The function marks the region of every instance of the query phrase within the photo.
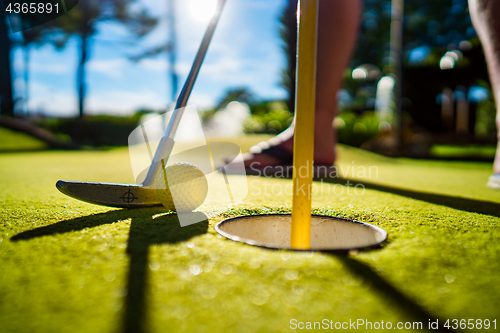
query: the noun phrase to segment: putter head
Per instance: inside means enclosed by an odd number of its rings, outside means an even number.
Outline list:
[[[59,180],[56,184],[57,189],[64,194],[76,199],[90,203],[105,206],[123,208],[136,208],[162,205],[156,194],[156,189],[136,184],[125,184],[111,183],[91,182],[69,181]]]

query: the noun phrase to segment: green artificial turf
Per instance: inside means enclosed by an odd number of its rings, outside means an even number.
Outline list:
[[[498,330],[500,293],[500,192],[485,187],[492,165],[476,162],[445,162],[387,158],[341,145],[338,164],[344,178],[328,183],[316,183],[320,190],[313,202],[313,213],[356,219],[382,227],[390,234],[382,249],[339,255],[267,250],[226,240],[214,231],[214,225],[225,218],[250,214],[291,212],[291,196],[277,192],[291,183],[286,179],[250,178],[250,192],[246,200],[235,207],[216,205],[205,208],[209,220],[181,229],[175,217],[159,208],[124,210],[96,206],[77,201],[59,193],[54,186],[58,179],[118,182],[133,182],[127,149],[100,151],[3,153],[0,161],[0,332],[290,332],[290,319],[306,322],[326,319],[338,322],[361,319],[373,322],[391,322],[422,321],[426,327],[429,318],[439,318],[441,325],[447,319],[496,319]],[[366,188],[364,192],[344,185],[348,181],[355,184],[362,181]],[[273,186],[274,194],[265,195],[264,190]]]
[[[24,133],[14,131],[1,127],[0,128],[0,152],[7,151],[15,151],[38,150],[47,148],[47,145],[43,142],[35,138]]]
[[[492,145],[467,145],[463,146],[449,145],[433,145],[430,152],[431,156],[438,158],[445,158],[478,159],[480,158],[485,159],[489,159],[493,160],[495,156],[496,150],[496,146]]]

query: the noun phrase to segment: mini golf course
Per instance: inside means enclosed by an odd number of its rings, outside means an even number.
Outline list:
[[[131,210],[112,209],[83,203],[62,195],[54,187],[58,179],[115,182],[133,182],[127,148],[104,151],[41,151],[0,153],[0,332],[275,332],[292,331],[291,320],[302,323],[323,321],[344,322],[362,320],[372,322],[421,322],[427,327],[429,319],[444,324],[447,319],[488,319],[500,327],[500,192],[484,187],[492,170],[490,163],[430,161],[388,158],[340,145],[338,165],[342,177],[316,184],[319,193],[313,198],[313,213],[354,219],[380,226],[390,234],[382,248],[347,255],[266,250],[227,240],[215,232],[214,225],[225,218],[250,214],[291,213],[291,195],[283,191],[292,180],[249,177],[249,194],[245,202],[234,207],[216,205],[206,208],[207,221],[180,228],[175,216],[158,208]],[[244,148],[263,139],[251,137],[241,141]],[[351,325],[346,331],[373,331],[363,326],[353,329]],[[485,331],[484,327],[464,331]],[[366,188],[351,186],[360,183]]]

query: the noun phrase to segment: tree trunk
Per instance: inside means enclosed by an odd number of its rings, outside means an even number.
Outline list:
[[[25,44],[24,47],[24,104],[24,116],[27,117],[29,116],[29,110],[28,106],[29,100],[29,72],[30,52],[30,48],[29,44]]]
[[[88,52],[88,40],[89,36],[87,32],[83,32],[81,36],[80,47],[80,60],[78,65],[77,74],[78,103],[79,117],[83,117],[84,113],[84,103],[86,91],[85,73],[85,66],[87,62],[89,57]]]
[[[295,105],[296,63],[297,53],[297,12],[298,0],[289,0],[287,5],[280,19],[281,21],[281,26],[280,35],[283,42],[283,50],[286,56],[287,62],[287,66],[282,73],[282,80],[281,84],[288,94],[288,98],[286,103],[290,111],[294,113]]]
[[[395,111],[393,125],[393,129],[395,133],[397,141],[397,145],[396,149],[401,153],[402,139],[402,105],[403,79],[402,77],[403,73],[402,69],[403,47],[404,8],[404,0],[392,0],[392,5],[390,38],[391,44],[390,56],[391,61],[390,65],[391,71],[394,75],[395,82],[394,93],[394,101],[395,105],[394,110]]]
[[[175,0],[169,0],[169,13],[168,17],[170,34],[169,51],[170,74],[172,85],[171,91],[172,95],[172,100],[174,104],[176,101],[178,89],[178,76],[176,70],[176,51],[177,47],[176,36],[175,10],[176,7]]]
[[[2,5],[0,8],[0,113],[5,116],[14,116],[14,106],[12,88],[11,59],[10,55],[11,49],[11,43],[8,34],[8,29],[5,12]]]

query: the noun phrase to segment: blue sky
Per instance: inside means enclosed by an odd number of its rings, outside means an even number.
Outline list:
[[[228,88],[246,86],[258,96],[265,99],[285,98],[285,92],[279,85],[281,69],[286,65],[281,49],[278,18],[285,4],[286,0],[228,0],[191,98],[190,102],[200,108],[211,107]],[[159,45],[167,40],[168,29],[165,18],[166,1],[140,0],[154,15],[160,17],[160,23],[154,31],[142,39],[136,40],[131,37],[124,26],[111,22],[99,23],[99,33],[92,38],[91,58],[88,64],[88,90],[86,106],[87,113],[129,114],[141,108],[160,110],[170,103],[170,81],[167,73],[168,67],[167,56],[164,54],[135,63],[128,60],[127,56],[139,53],[149,46]],[[30,108],[32,112],[55,116],[72,116],[77,114],[77,101],[75,76],[78,57],[76,40],[71,40],[61,52],[48,45],[35,49],[31,52],[30,75]],[[208,17],[199,17],[205,12],[198,10],[200,3],[213,0],[177,0],[178,59],[177,68],[182,83],[187,75],[208,22]],[[21,50],[14,50],[15,91],[18,96],[22,94],[23,86],[22,74],[24,69]]]

